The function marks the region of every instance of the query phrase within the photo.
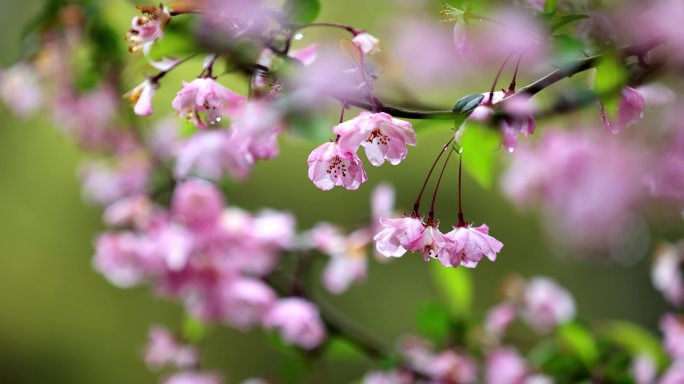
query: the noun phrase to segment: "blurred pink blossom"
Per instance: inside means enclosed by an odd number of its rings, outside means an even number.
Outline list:
[[[488,311],[484,322],[484,326],[486,331],[498,338],[502,335],[510,324],[514,321],[517,316],[518,312],[516,305],[511,302],[505,302],[495,306]]]
[[[145,363],[154,369],[160,369],[166,365],[173,365],[179,368],[190,368],[196,365],[199,359],[199,352],[194,346],[181,344],[172,333],[166,328],[162,326],[154,326],[149,330],[148,337],[148,342],[145,349]]]
[[[277,296],[273,290],[266,284],[260,280],[249,278],[240,278],[231,281],[223,287],[223,300],[225,307],[223,314],[223,320],[232,326],[238,329],[245,330],[262,323],[265,315],[276,301]]]
[[[538,276],[531,279],[527,282],[523,298],[523,306],[521,315],[524,320],[538,332],[547,332],[557,325],[568,322],[574,319],[575,315],[575,303],[573,298],[569,292],[547,277]]]
[[[684,361],[684,318],[677,315],[667,313],[660,320],[660,328],[664,336],[664,341],[663,342],[665,350],[672,359],[680,361]]]
[[[684,249],[682,249],[682,244],[671,244],[667,243],[660,246],[655,252],[653,265],[651,271],[651,280],[656,289],[659,290],[670,303],[678,307],[684,305],[684,271],[681,269],[684,264]]]
[[[617,113],[614,120],[610,119],[602,102],[600,105],[600,110],[601,120],[605,129],[609,132],[614,134],[619,133],[622,129],[631,125],[637,122],[643,117],[645,108],[645,100],[640,92],[630,87],[624,87],[621,93]]]
[[[313,349],[319,346],[326,338],[326,329],[320,317],[319,312],[315,305],[305,299],[294,297],[278,300],[265,316],[263,324],[266,329],[275,329],[279,331],[284,341],[289,344],[294,344],[306,349]]]
[[[38,74],[34,68],[28,63],[20,62],[5,70],[0,70],[0,97],[13,113],[20,117],[27,117],[40,108],[43,102],[43,92]]]
[[[213,183],[200,179],[192,179],[180,183],[175,188],[171,204],[171,211],[174,219],[188,227],[196,228],[200,230],[217,224],[225,204],[223,194]]]
[[[657,367],[651,356],[643,354],[644,355],[639,355],[634,358],[630,367],[630,371],[635,382],[635,384],[651,384],[655,383],[657,372]]]
[[[380,41],[374,36],[366,32],[356,34],[352,41],[363,53],[363,54],[368,55],[380,52]]]
[[[514,347],[498,347],[487,354],[486,361],[485,378],[484,382],[488,384],[519,384],[524,383],[530,372],[526,362]]]
[[[215,373],[210,373],[194,371],[186,371],[184,372],[176,373],[170,376],[163,381],[163,384],[221,384],[224,382],[219,374]]]
[[[216,180],[222,179],[225,175],[229,175],[236,179],[241,180],[248,176],[254,164],[254,160],[250,153],[243,147],[236,146],[234,138],[228,130],[218,129],[216,130],[198,132],[181,143],[174,171],[176,178],[185,178],[191,174]]]

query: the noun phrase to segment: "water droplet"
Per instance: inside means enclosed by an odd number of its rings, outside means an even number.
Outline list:
[[[304,35],[302,33],[299,33],[295,34],[293,38],[296,40],[300,40],[303,39]]]
[[[509,147],[505,149],[507,150],[506,151],[509,153],[513,153],[515,149],[514,147]]]

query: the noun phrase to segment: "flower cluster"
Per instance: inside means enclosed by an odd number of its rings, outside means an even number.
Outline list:
[[[407,145],[416,145],[416,135],[410,123],[393,117],[383,112],[376,113],[362,112],[356,117],[333,127],[333,132],[338,135],[335,142],[325,143],[314,150],[309,156],[307,161],[309,166],[308,175],[310,180],[319,188],[325,190],[331,189],[335,186],[342,186],[350,190],[358,189],[362,183],[368,179],[360,159],[357,154],[358,149],[363,146],[369,162],[374,166],[381,166],[386,160],[394,165],[399,164],[407,155]]]

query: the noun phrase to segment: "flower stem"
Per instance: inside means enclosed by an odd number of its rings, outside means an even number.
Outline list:
[[[418,211],[423,194],[426,188],[427,184],[436,165],[444,152],[454,139],[453,135],[448,142],[441,148],[440,152],[433,163],[427,175],[423,185],[419,194],[414,203],[412,213],[412,217],[416,217],[420,216]]]
[[[460,154],[459,162],[458,177],[458,220],[457,227],[465,227],[467,224],[464,219],[464,215],[462,207],[462,166],[463,154]]]
[[[446,159],[445,160],[439,175],[438,180],[436,184],[431,203],[430,212],[429,210],[428,222],[433,221],[435,212],[435,204],[438,192],[439,187],[441,183],[444,172],[449,162],[451,156],[454,151],[450,149]]]

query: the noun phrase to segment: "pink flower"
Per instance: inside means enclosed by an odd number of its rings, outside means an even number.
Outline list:
[[[135,195],[117,200],[106,208],[103,215],[103,220],[107,225],[114,226],[125,226],[130,225],[137,229],[145,229],[159,213],[160,207],[156,206],[146,195]]]
[[[458,20],[454,25],[453,32],[454,46],[457,52],[461,55],[465,54],[470,50],[470,46],[466,30],[466,23],[462,20]]]
[[[372,224],[373,232],[379,232],[382,228],[380,221],[383,217],[388,217],[393,214],[395,202],[395,190],[390,184],[379,184],[372,192],[371,199],[371,214],[373,222]]]
[[[643,117],[645,108],[645,100],[639,91],[627,86],[622,89],[621,95],[617,111],[617,115],[615,120],[611,121],[608,116],[602,103],[600,105],[601,120],[606,130],[611,133],[615,134],[620,132],[620,130],[637,122]]]
[[[115,164],[107,164],[103,162],[93,162],[85,164],[81,169],[79,173],[83,184],[83,194],[85,199],[94,203],[104,205],[108,205],[119,199],[128,196],[137,195],[144,192],[150,175],[150,165],[149,160],[140,154],[132,154],[119,158]]]
[[[132,232],[106,232],[99,235],[95,244],[96,253],[93,262],[93,267],[104,276],[111,283],[119,287],[126,288],[139,284],[148,276],[149,272],[158,268],[152,252],[151,245],[147,239]]]
[[[192,179],[181,183],[177,185],[174,191],[171,206],[171,210],[175,219],[189,227],[200,229],[215,225],[220,217],[225,204],[222,192],[213,183],[200,179]]]
[[[660,380],[658,384],[679,384],[684,382],[684,361],[675,361],[663,375]]]
[[[20,117],[26,117],[39,109],[43,102],[43,91],[39,82],[40,80],[33,66],[24,62],[20,62],[5,70],[0,70],[0,98],[8,105],[10,109]]]
[[[220,375],[216,373],[205,373],[194,371],[186,371],[184,372],[176,373],[170,376],[164,380],[163,384],[222,384],[223,381]]]
[[[267,159],[276,157],[279,153],[277,141],[278,136],[283,130],[283,125],[280,114],[275,105],[264,101],[254,101],[245,104],[236,112],[231,127],[233,136],[232,141],[235,146],[246,149],[254,159]]]
[[[681,245],[665,244],[657,248],[651,272],[651,279],[653,284],[665,297],[670,303],[676,306],[681,306],[684,302],[684,278],[681,270],[681,266],[684,261],[684,254]]]
[[[255,325],[262,323],[265,315],[275,302],[277,297],[275,293],[268,285],[259,280],[251,278],[239,278],[228,283],[223,289],[223,300],[225,308],[223,315],[223,320],[232,326],[242,330],[249,329]]]
[[[429,261],[430,258],[438,259],[444,266],[451,266],[451,260],[455,257],[456,244],[451,238],[444,235],[438,228],[438,223],[428,223],[417,238],[402,246],[408,250],[422,253],[425,261]]]
[[[149,5],[138,7],[144,16],[137,16],[132,19],[131,28],[126,35],[126,39],[129,44],[129,51],[134,52],[140,50],[143,46],[148,46],[163,36],[163,28],[167,25],[171,18],[171,16],[166,8],[162,6],[157,7]]]
[[[490,309],[486,316],[484,324],[486,331],[498,337],[504,333],[506,329],[517,316],[517,309],[514,303],[508,302],[504,302]]]
[[[539,332],[547,332],[552,328],[558,325],[572,320],[575,315],[575,303],[573,297],[563,288],[550,279],[545,277],[534,277],[527,283],[524,294],[522,316],[524,320]]]
[[[225,174],[230,174],[234,179],[242,180],[248,176],[254,164],[254,160],[250,153],[243,147],[237,146],[233,137],[228,131],[219,129],[215,130],[198,132],[182,143],[178,155],[174,173],[177,178],[184,178],[192,173],[215,180],[221,180]]]
[[[301,49],[291,50],[288,52],[288,56],[292,58],[300,61],[304,66],[308,66],[312,64],[316,60],[317,54],[317,44],[311,44]]]
[[[465,227],[456,227],[450,232],[445,235],[456,243],[456,251],[455,258],[451,260],[451,265],[454,266],[462,265],[469,268],[474,268],[484,256],[492,261],[496,261],[496,256],[503,247],[503,243],[488,235],[489,230],[488,226],[483,224],[479,227],[473,227],[469,225]]]
[[[502,120],[500,124],[500,128],[502,136],[502,145],[507,151],[511,152],[515,149],[517,136],[522,133],[526,138],[533,134],[536,128],[536,121],[533,116],[534,106],[530,99],[526,99],[522,96],[516,96],[505,103],[505,110],[508,114],[508,118]],[[497,104],[504,100],[507,96],[506,92],[501,91],[481,93],[484,97],[476,108],[471,113],[469,117],[470,120],[481,122],[488,122],[490,118],[494,115],[494,110],[493,105]]]
[[[297,297],[292,297],[279,300],[265,316],[263,324],[266,329],[277,329],[286,343],[297,345],[305,349],[313,349],[320,345],[324,340],[326,336],[326,330],[315,305],[308,301]]]
[[[328,255],[330,260],[323,269],[323,284],[331,293],[339,294],[347,290],[352,283],[365,280],[367,271],[367,253],[366,248],[370,240],[370,234],[367,228],[360,229],[347,236],[343,235],[336,227],[327,223],[322,223],[315,226],[309,234],[311,245]]]
[[[199,353],[195,347],[181,344],[167,328],[160,326],[155,326],[150,329],[148,336],[148,342],[145,351],[145,362],[154,369],[160,369],[167,364],[171,364],[179,368],[189,368],[195,365],[199,359]]]
[[[684,361],[684,318],[671,314],[665,314],[660,321],[660,328],[664,335],[664,340],[663,342],[665,351],[675,360]]]
[[[655,363],[652,358],[648,355],[643,355],[635,356],[630,367],[630,372],[634,378],[635,384],[653,384],[655,381],[657,373],[657,367]]]
[[[364,32],[363,33],[359,33],[351,40],[363,53],[367,55],[376,53],[381,51],[379,45],[380,41],[375,37],[368,33]]]
[[[434,380],[438,382],[444,382],[468,384],[477,382],[477,366],[474,359],[467,355],[450,350],[445,350],[435,355],[431,356],[429,361],[425,365],[418,367],[423,370]]]
[[[417,240],[426,229],[421,219],[416,217],[406,217],[397,219],[379,218],[380,225],[384,228],[373,237],[376,244],[376,248],[379,253],[388,257],[400,257],[404,255],[408,249],[406,247]]]
[[[361,184],[367,180],[367,176],[361,162],[356,153],[343,150],[337,142],[330,142],[322,145],[312,151],[308,158],[308,178],[319,188],[323,190],[329,190],[336,186],[342,186],[349,190],[355,190],[359,188]]]
[[[499,347],[488,353],[486,360],[485,383],[490,384],[519,384],[523,383],[529,374],[529,370],[525,361],[516,349],[512,347]]]
[[[172,107],[181,115],[186,117],[197,126],[207,128],[206,122],[200,117],[200,113],[204,113],[208,123],[212,125],[219,123],[225,112],[234,112],[238,106],[244,102],[245,98],[220,84],[212,78],[198,78],[188,83],[183,81],[183,87],[172,101]]]
[[[134,88],[124,96],[132,103],[134,104],[134,112],[136,115],[143,116],[151,115],[153,113],[152,104],[152,100],[157,86],[147,79]]]
[[[408,384],[413,382],[412,378],[409,374],[401,372],[393,371],[372,371],[365,374],[361,381],[361,384]]]
[[[386,160],[395,165],[405,158],[407,154],[407,145],[416,145],[416,134],[410,123],[393,117],[385,112],[376,113],[362,112],[355,118],[337,125],[333,128],[333,132],[340,135],[339,142],[340,147],[349,152],[355,152],[360,145],[364,146],[366,155],[373,166],[379,166]]]

